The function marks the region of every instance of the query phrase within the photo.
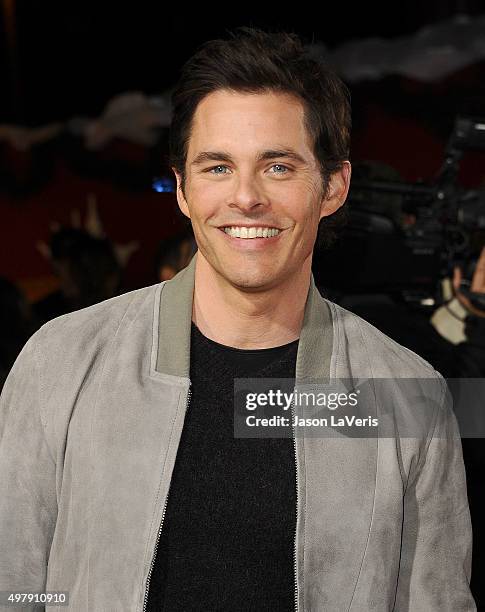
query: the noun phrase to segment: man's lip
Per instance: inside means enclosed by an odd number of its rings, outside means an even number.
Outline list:
[[[277,226],[273,225],[261,224],[228,224],[226,225],[217,226],[219,227],[217,228],[223,230],[224,228],[233,227],[243,227],[250,228],[252,227],[265,229],[264,228],[278,229],[281,232],[283,230]]]
[[[255,236],[250,239],[249,236],[246,238],[232,236],[230,232],[226,232],[223,228],[216,228],[225,236],[221,239],[231,244],[237,249],[243,252],[254,251],[259,251],[260,249],[273,248],[270,246],[277,243],[281,240],[285,230],[280,230],[274,236],[260,237]],[[248,227],[254,227],[253,225]],[[267,225],[262,227],[268,227]]]

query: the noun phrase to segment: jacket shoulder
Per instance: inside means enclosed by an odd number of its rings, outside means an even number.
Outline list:
[[[441,376],[430,363],[416,353],[391,338],[367,321],[358,315],[333,302],[326,300],[336,321],[341,343],[345,343],[349,351],[359,360],[366,360],[371,367],[375,377],[384,377],[432,378]]]
[[[63,346],[71,341],[81,344],[90,343],[94,341],[111,338],[118,328],[129,309],[138,310],[145,301],[153,299],[160,282],[153,285],[130,291],[85,308],[55,318],[42,325],[34,335],[39,343],[43,344],[50,341]]]
[[[63,383],[74,386],[76,380],[102,361],[116,335],[135,317],[142,326],[151,327],[155,294],[160,283],[122,294],[99,303],[58,317],[46,323],[34,333],[29,342],[38,356],[37,360],[44,385],[48,388]]]

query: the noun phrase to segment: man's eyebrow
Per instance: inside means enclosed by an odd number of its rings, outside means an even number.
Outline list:
[[[302,163],[306,163],[306,160],[293,149],[281,148],[283,149],[272,149],[263,151],[258,155],[257,160],[258,161],[268,160],[278,158],[283,158],[290,159],[296,162]],[[190,165],[199,165],[209,161],[222,161],[230,163],[234,161],[229,153],[222,151],[203,151],[198,153]]]
[[[306,160],[302,156],[292,149],[283,148],[281,149],[267,150],[262,152],[258,157],[258,161],[264,160],[268,160],[276,158],[285,158],[290,159],[294,161],[302,163],[306,163]]]
[[[191,163],[191,165],[199,165],[204,163],[208,161],[221,161],[232,162],[232,158],[228,153],[221,151],[203,151],[198,153],[194,159]]]

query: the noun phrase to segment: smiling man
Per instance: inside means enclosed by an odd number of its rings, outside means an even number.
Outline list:
[[[168,281],[115,298],[47,323],[28,341],[5,384],[1,400],[0,478],[5,492],[0,498],[0,592],[68,591],[70,610],[167,611],[185,610],[278,611],[468,612],[476,609],[469,589],[471,532],[460,440],[441,376],[423,359],[389,339],[368,323],[319,295],[311,271],[312,252],[319,228],[326,232],[345,201],[349,186],[350,105],[347,90],[337,76],[308,56],[296,35],[241,28],[225,40],[207,42],[187,61],[173,96],[171,155],[180,209],[191,221],[198,249],[188,266]],[[393,384],[391,397],[397,425],[405,414],[422,425],[410,435],[351,435],[334,430],[323,436],[290,435],[249,437],[235,435],[235,382],[236,378],[304,381],[350,379],[430,379],[441,391],[428,416]],[[389,407],[375,402],[371,409],[380,419]]]
[[[312,254],[320,219],[333,213],[344,203],[349,186],[350,164],[345,159],[325,184],[319,163],[313,152],[312,137],[307,128],[304,103],[294,95],[265,90],[254,93],[233,91],[227,87],[210,93],[200,102],[194,115],[184,170],[175,168],[177,178],[179,203],[182,210],[191,219],[199,250],[195,273],[194,321],[202,333],[220,343],[241,348],[268,348],[298,339],[301,328],[305,301],[310,281]],[[339,104],[345,105],[344,89]]]

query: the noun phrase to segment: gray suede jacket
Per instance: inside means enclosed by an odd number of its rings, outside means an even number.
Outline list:
[[[190,334],[196,253],[190,264],[172,280],[134,291],[48,322],[26,343],[3,388],[0,409],[0,591],[68,591],[68,610],[88,612],[141,612],[145,609],[150,578],[190,390]],[[471,561],[471,529],[460,440],[455,419],[448,403],[439,401],[430,426],[416,437],[351,437],[337,433],[324,437],[294,436],[297,474],[297,524],[295,536],[295,609],[301,612],[390,612],[462,612],[476,610],[469,588]],[[399,345],[359,317],[320,296],[312,277],[307,299],[296,364],[296,380],[336,378],[431,378],[443,382],[439,374],[423,359]],[[402,410],[413,411],[412,405],[401,398]]]

